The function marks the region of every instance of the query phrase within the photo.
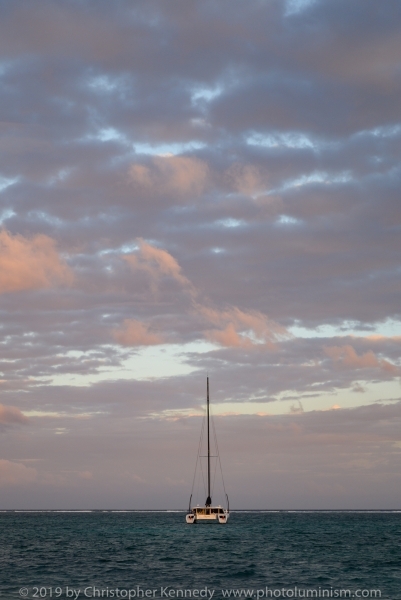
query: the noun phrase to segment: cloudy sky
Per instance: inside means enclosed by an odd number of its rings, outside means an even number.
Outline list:
[[[1,327],[0,384],[0,508],[186,508],[190,493],[209,373],[215,422],[227,488],[233,508],[401,508],[401,294],[401,166],[401,3],[397,0],[194,0],[85,0],[0,0],[1,155],[0,166],[0,295]]]

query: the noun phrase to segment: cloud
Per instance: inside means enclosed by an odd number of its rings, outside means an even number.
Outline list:
[[[214,330],[206,331],[205,334],[206,338],[223,346],[230,347],[249,347],[253,345],[252,341],[247,337],[241,336],[236,330],[234,325],[231,321],[224,329],[220,330]]]
[[[0,486],[9,486],[24,485],[32,483],[37,479],[37,472],[35,468],[27,467],[22,464],[7,460],[0,459]]]
[[[208,166],[200,159],[182,156],[157,156],[152,159],[149,166],[145,166],[141,164],[135,164],[131,166],[129,173],[132,183],[146,191],[159,193],[168,193],[177,194],[178,196],[195,197],[200,195],[206,187],[208,174]]]
[[[258,168],[253,165],[243,165],[235,163],[229,167],[225,173],[226,178],[230,186],[236,191],[243,194],[252,196],[254,194],[262,191],[264,186],[263,185],[262,178],[258,169]]]
[[[290,337],[288,332],[282,327],[270,320],[259,311],[243,311],[236,307],[232,307],[224,310],[215,309],[207,306],[198,301],[199,294],[192,282],[182,274],[182,269],[174,257],[166,251],[155,247],[139,239],[139,252],[123,257],[134,270],[140,270],[149,274],[154,284],[154,289],[161,277],[165,276],[170,277],[179,283],[186,292],[188,292],[192,301],[189,310],[202,317],[209,322],[220,327],[219,329],[205,331],[206,338],[228,347],[249,347],[262,344],[272,347],[277,340]]]
[[[153,291],[157,290],[158,283],[164,277],[169,277],[178,282],[184,291],[189,294],[191,302],[186,311],[188,315],[193,314],[220,328],[205,331],[206,338],[223,346],[230,347],[238,347],[267,346],[272,348],[279,339],[287,339],[290,335],[287,330],[271,320],[259,311],[244,311],[236,307],[232,307],[222,310],[208,306],[199,301],[200,294],[190,280],[182,274],[182,270],[176,259],[166,251],[155,247],[139,239],[139,251],[123,257],[134,271],[143,271],[150,276]]]
[[[393,342],[400,343],[401,341],[401,336],[386,336],[377,334],[373,334],[371,335],[366,335],[364,339],[372,343],[379,342],[377,343],[384,342]]]
[[[125,319],[120,329],[114,330],[113,335],[116,341],[123,345],[132,346],[142,346],[155,345],[163,343],[163,339],[161,336],[150,331],[150,326],[134,319]]]
[[[271,320],[265,315],[257,311],[251,311],[245,312],[236,307],[232,307],[225,310],[218,310],[197,304],[196,308],[200,314],[210,322],[224,328],[220,329],[209,330],[205,332],[207,339],[228,347],[240,347],[265,346],[273,349],[277,341],[291,337],[287,330]]]
[[[199,326],[199,316],[204,323],[213,324],[217,328],[204,330],[204,336],[209,340],[225,347],[267,347],[272,349],[278,341],[291,337],[287,330],[270,319],[260,311],[246,311],[234,306],[224,309],[214,308],[207,299],[200,300],[202,295],[188,278],[183,273],[178,261],[167,251],[156,247],[142,240],[138,240],[138,251],[123,257],[135,273],[143,272],[149,277],[152,293],[159,292],[161,281],[170,279],[178,283],[182,292],[180,321],[175,323],[169,318],[170,327],[179,331],[184,317],[188,327],[192,327],[194,335]],[[129,325],[129,318],[123,327],[114,334],[115,339],[121,342],[130,344],[131,336],[134,344],[137,339],[149,339],[148,343],[158,343],[160,337],[147,333],[146,337],[141,325],[139,330],[137,322],[133,321],[134,325]],[[178,292],[171,298],[175,304],[179,298]],[[187,303],[182,302],[183,297],[187,297]]]
[[[346,369],[355,369],[378,368],[389,373],[396,374],[398,370],[397,366],[384,359],[378,359],[373,351],[369,351],[359,356],[351,345],[345,345],[343,346],[332,346],[324,348],[324,352],[340,367]]]
[[[146,272],[156,283],[161,277],[165,276],[170,277],[175,280],[183,286],[188,288],[192,288],[192,284],[181,272],[181,267],[171,254],[164,250],[151,245],[143,240],[138,240],[139,250],[136,254],[130,254],[123,257],[133,270],[138,270]]]
[[[71,284],[73,280],[72,271],[60,257],[56,249],[55,241],[46,235],[36,235],[30,239],[19,235],[13,235],[4,229],[0,233],[0,293],[46,288],[58,284]]]
[[[0,424],[24,424],[28,422],[28,418],[17,408],[12,406],[7,406],[0,404]]]

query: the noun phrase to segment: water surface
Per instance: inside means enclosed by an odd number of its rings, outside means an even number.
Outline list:
[[[184,512],[88,512],[0,512],[1,541],[0,552],[0,588],[3,600],[20,597],[18,590],[26,598],[41,597],[79,597],[153,597],[222,598],[222,590],[234,590],[243,597],[247,594],[252,597],[302,597],[306,589],[317,591],[315,597],[334,597],[337,590],[347,590],[362,597],[371,597],[371,590],[380,590],[382,599],[401,600],[401,512],[232,512],[228,525],[210,524],[186,525]]]

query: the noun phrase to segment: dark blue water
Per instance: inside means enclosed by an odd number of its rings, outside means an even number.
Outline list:
[[[255,598],[340,597],[340,590],[348,590],[352,597],[379,597],[378,589],[383,599],[401,599],[401,513],[320,513],[316,512],[232,513],[228,525],[210,524],[186,525],[184,513],[129,512],[45,513],[0,513],[1,542],[0,551],[0,587],[2,600],[20,597],[37,598],[77,597],[130,598],[223,598],[223,590],[234,590],[243,597],[245,593]]]

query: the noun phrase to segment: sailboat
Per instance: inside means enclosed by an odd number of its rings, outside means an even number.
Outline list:
[[[186,523],[191,524],[201,522],[217,522],[221,524],[227,523],[229,516],[229,502],[228,497],[225,491],[224,480],[222,475],[223,486],[227,504],[227,508],[220,506],[214,506],[212,502],[211,493],[211,472],[210,433],[210,411],[209,388],[209,377],[207,377],[207,412],[206,416],[207,430],[207,498],[204,506],[191,507],[191,504],[198,462],[201,457],[199,453],[201,446],[203,431],[202,427],[201,440],[199,446],[194,478],[189,504],[188,512],[186,515]],[[216,457],[221,469],[221,464],[216,440]]]

